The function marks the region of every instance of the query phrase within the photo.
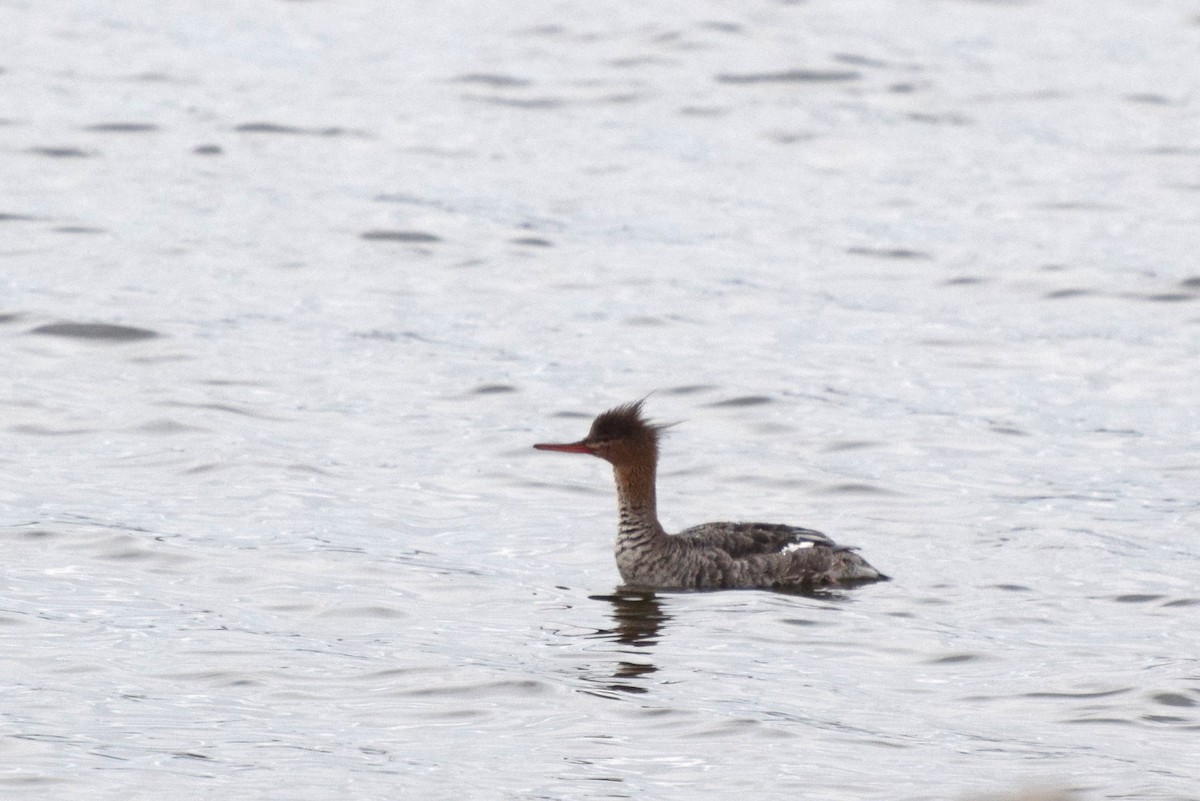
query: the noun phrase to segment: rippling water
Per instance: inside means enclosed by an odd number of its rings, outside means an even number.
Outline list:
[[[45,798],[678,798],[745,793],[768,798],[941,799],[1050,787],[1092,798],[1200,799],[1199,468],[1200,377],[1200,108],[1192,72],[1200,30],[1192,3],[816,2],[359,5],[10,3],[0,8],[0,324],[7,378],[0,393],[0,533],[5,547],[0,795]],[[659,502],[669,528],[734,517],[812,525],[861,550],[895,581],[849,592],[640,594],[622,590],[612,558],[613,488],[603,463],[531,451],[532,442],[581,436],[595,412],[648,393],[655,417],[680,422],[666,443]]]

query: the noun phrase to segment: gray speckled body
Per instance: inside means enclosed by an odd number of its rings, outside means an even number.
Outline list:
[[[657,588],[697,589],[810,587],[880,580],[884,577],[851,549],[836,545],[826,536],[813,530],[773,524],[719,522],[703,524],[669,536],[663,530],[620,528],[615,549],[617,565],[623,579],[627,584]]]
[[[655,490],[659,427],[642,419],[640,402],[617,407],[596,417],[588,436],[578,443],[537,445],[539,449],[593,454],[612,463],[618,494],[619,524],[615,552],[617,565],[624,581],[632,585],[661,589],[794,588],[860,583],[887,579],[851,549],[838,545],[819,531],[778,524],[711,522],[668,536],[657,519]]]

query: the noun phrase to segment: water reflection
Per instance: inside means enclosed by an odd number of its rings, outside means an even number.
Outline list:
[[[661,599],[653,592],[618,588],[616,594],[589,596],[590,600],[605,601],[612,605],[611,615],[614,627],[599,629],[589,636],[596,639],[611,640],[636,649],[635,653],[646,658],[639,661],[619,658],[610,677],[602,680],[604,689],[610,692],[641,694],[648,692],[648,688],[641,682],[659,669],[648,657],[650,648],[657,645],[662,626],[672,617],[664,611]]]
[[[616,594],[589,596],[591,600],[608,601],[613,607],[611,614],[615,625],[613,629],[600,629],[594,634],[596,638],[611,639],[624,644],[639,646],[656,646],[662,625],[672,617],[663,611],[662,602],[653,591],[626,590],[619,587]]]
[[[589,595],[589,600],[605,602],[611,605],[610,615],[613,623],[612,628],[598,628],[586,635],[589,639],[615,642],[623,646],[608,652],[614,657],[613,661],[595,665],[588,669],[589,693],[615,699],[621,694],[646,694],[652,689],[648,679],[660,669],[651,658],[652,649],[658,645],[666,624],[675,617],[666,610],[667,597],[651,591],[621,585],[611,595]],[[824,588],[817,590],[796,588],[784,594],[835,602],[848,600],[845,592]]]

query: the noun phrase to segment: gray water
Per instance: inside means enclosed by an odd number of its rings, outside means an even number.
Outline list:
[[[56,799],[484,799],[717,798],[958,799],[1037,788],[1077,791],[1081,798],[1200,799],[1200,468],[1200,90],[1200,19],[1194,2],[930,2],[819,0],[803,3],[109,3],[0,3],[0,325],[6,379],[0,387],[1,634],[0,797]],[[622,591],[611,553],[616,518],[610,477],[600,461],[532,451],[532,442],[579,438],[596,412],[651,392],[650,413],[678,424],[665,444],[659,502],[669,529],[715,519],[755,519],[813,526],[861,549],[892,583],[809,596],[754,592],[641,595]]]

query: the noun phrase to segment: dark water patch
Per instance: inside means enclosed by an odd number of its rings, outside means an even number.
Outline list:
[[[1184,288],[1200,291],[1200,276],[1192,277],[1180,281],[1179,285]]]
[[[561,25],[552,23],[550,24],[540,25],[515,31],[518,35],[529,36],[552,37],[557,37],[565,35],[568,33],[567,29]]]
[[[269,386],[269,382],[248,380],[228,379],[205,379],[198,382],[203,385],[209,386],[228,387],[240,387],[259,388]]]
[[[95,429],[83,429],[79,428],[65,429],[54,429],[44,426],[33,424],[19,424],[10,427],[9,431],[20,434],[52,437],[71,436],[96,433]]]
[[[650,41],[657,43],[682,43],[685,37],[681,31],[675,30],[667,30],[658,33],[650,37]]]
[[[511,243],[525,246],[534,247],[553,247],[553,243],[549,240],[537,237],[519,237],[511,240]]]
[[[765,135],[767,139],[777,144],[792,144],[810,141],[816,138],[815,134],[807,132],[773,132]]]
[[[957,699],[960,703],[973,705],[988,704],[1003,700],[993,695],[969,695],[967,696],[962,696]]]
[[[832,495],[847,494],[870,495],[890,495],[894,493],[883,488],[864,483],[848,482],[829,486],[819,490],[823,494]]]
[[[771,477],[765,478],[760,474],[750,474],[733,477],[729,481],[754,486],[770,486],[784,489],[807,490],[814,486],[814,481],[795,477]],[[786,436],[790,433],[794,434],[794,427],[775,424],[755,424],[752,430],[767,437],[775,435]]]
[[[966,126],[974,123],[973,119],[965,115],[954,113],[943,113],[939,114],[924,112],[911,112],[905,115],[907,119],[911,121],[934,125]]]
[[[460,83],[465,83],[488,86],[494,88],[505,88],[526,87],[532,85],[532,81],[507,75],[487,73],[471,73],[455,77],[453,81]]]
[[[993,279],[975,276],[961,276],[945,280],[942,285],[949,286],[970,286],[988,283]]]
[[[228,466],[221,463],[213,462],[193,466],[182,471],[182,475],[201,475],[219,470]]]
[[[865,449],[878,447],[882,444],[876,441],[860,440],[845,440],[828,443],[821,449],[826,452],[839,452]]]
[[[1198,299],[1198,295],[1193,293],[1173,292],[1165,292],[1161,293],[1137,294],[1123,294],[1122,297],[1133,299],[1139,299],[1153,302],[1168,303],[1176,303],[1189,301]]]
[[[1032,204],[1033,208],[1054,211],[1073,211],[1098,212],[1121,211],[1122,206],[1090,200],[1066,200]]]
[[[772,83],[830,83],[856,81],[862,77],[861,72],[850,70],[819,70],[796,69],[776,72],[756,73],[722,73],[715,76],[715,80],[720,83],[740,85]]]
[[[1111,504],[1112,498],[1099,499],[1094,495],[1079,493],[1061,493],[1056,494],[1005,495],[1000,494],[994,495],[997,499],[1010,501],[1018,503],[1043,503],[1049,501],[1079,501],[1096,502],[1100,499]],[[1027,532],[1033,530],[1027,527],[1013,528],[1013,532]],[[1071,529],[1079,533],[1089,534],[1093,533],[1088,529]]]
[[[280,421],[285,418],[271,416],[258,413],[227,404],[215,403],[200,403],[176,401],[165,401],[158,404],[165,407],[182,408],[215,411],[263,420]]]
[[[224,153],[223,148],[215,144],[203,144],[193,148],[192,152],[197,155],[205,155],[205,156],[220,155]]]
[[[17,213],[6,213],[0,212],[0,222],[22,222],[41,221],[45,218],[34,217],[36,216]]]
[[[960,654],[952,654],[927,660],[926,664],[955,664],[978,661],[983,661],[983,656],[976,654],[971,654],[964,653]]]
[[[1132,93],[1124,95],[1124,100],[1132,103],[1158,105],[1174,105],[1176,102],[1161,94],[1149,92],[1144,93]]]
[[[623,322],[628,325],[648,327],[653,327],[665,325],[666,321],[659,317],[649,316],[632,316],[624,319]]]
[[[158,558],[157,554],[149,550],[135,546],[126,546],[100,554],[100,558],[116,561],[134,561]]]
[[[137,355],[130,358],[131,363],[150,365],[189,362],[196,360],[195,356],[178,353],[172,354],[146,355]]]
[[[646,66],[663,65],[667,65],[675,63],[673,60],[659,55],[644,55],[642,56],[623,57],[609,60],[605,62],[605,65],[616,68],[633,68]]]
[[[49,537],[61,536],[58,531],[51,531],[48,529],[29,529],[31,530],[19,532],[24,537],[29,538],[29,540],[48,540]]]
[[[1142,715],[1141,720],[1151,723],[1168,724],[1185,724],[1190,722],[1190,719],[1169,715]]]
[[[321,476],[328,476],[332,474],[328,471],[315,465],[302,463],[294,463],[289,465],[285,468],[290,472]],[[336,548],[332,550],[358,553],[358,549],[350,549]]]
[[[857,54],[847,53],[835,53],[832,58],[840,63],[857,66],[879,68],[885,68],[893,66],[886,61],[876,58]]]
[[[706,405],[712,408],[737,407],[743,407],[756,406],[775,402],[775,399],[768,396],[756,395],[747,395],[714,402]]]
[[[362,132],[335,126],[331,127],[308,127],[296,126],[267,122],[253,122],[236,125],[234,131],[242,133],[294,135],[307,136],[333,137],[338,136],[363,136]]]
[[[407,617],[407,613],[393,607],[379,606],[361,606],[359,607],[351,607],[331,609],[319,613],[315,616],[322,618],[359,618],[382,619],[397,619]]]
[[[810,627],[828,625],[826,622],[803,618],[783,618],[780,622],[784,624],[800,627]]]
[[[1188,607],[1200,605],[1200,599],[1190,598],[1183,599],[1179,599],[1162,604],[1165,607]]]
[[[1063,289],[1051,291],[1044,294],[1043,297],[1047,299],[1064,299],[1087,296],[1094,294],[1091,290],[1076,288]]]
[[[702,29],[715,31],[723,33],[740,33],[744,30],[743,26],[735,22],[725,21],[700,21],[697,27]]]
[[[679,114],[686,116],[711,118],[716,117],[723,116],[729,113],[729,109],[720,107],[684,106],[679,109]]]
[[[688,395],[711,391],[717,389],[717,385],[707,384],[694,384],[690,385],[683,385],[662,390],[663,394],[680,395]]]
[[[83,130],[106,133],[108,132],[117,133],[144,133],[158,131],[158,126],[150,123],[120,122],[113,123],[103,123],[86,126]]]
[[[581,419],[586,419],[591,420],[595,415],[595,413],[591,413],[575,411],[562,411],[551,414],[552,417],[560,418]]]
[[[501,96],[466,94],[461,97],[465,100],[528,110],[544,110],[557,109],[566,105],[566,101],[561,98],[553,97],[527,98],[516,98]]]
[[[996,584],[993,588],[1011,592],[1031,592],[1032,588],[1026,585],[1012,584]]]
[[[417,332],[411,331],[388,331],[376,329],[365,331],[357,331],[352,333],[352,336],[363,339],[376,340],[390,342],[397,342],[407,340],[428,343],[432,343],[434,341]]]
[[[513,393],[519,391],[515,386],[504,384],[484,384],[472,390],[473,394],[482,395]]]
[[[989,430],[995,433],[1016,436],[1027,436],[1029,435],[1027,431],[1013,427],[1007,426],[991,426]]]
[[[150,421],[141,425],[137,426],[135,430],[147,433],[167,435],[204,431],[208,431],[209,429],[186,424],[167,418]]]
[[[846,252],[853,255],[861,255],[879,258],[898,259],[933,259],[932,255],[922,251],[904,248],[885,248],[851,247]]]
[[[411,230],[390,230],[376,229],[363,232],[360,236],[363,240],[411,243],[434,243],[443,241],[440,237],[430,233]]]
[[[1125,594],[1113,597],[1111,600],[1121,603],[1146,603],[1154,601],[1161,600],[1164,596],[1157,594],[1138,594]]]
[[[644,99],[645,95],[640,93],[629,92],[627,93],[613,93],[596,98],[593,102],[599,103],[616,104],[627,104],[637,102]]]
[[[405,204],[437,209],[443,211],[454,211],[453,206],[439,199],[427,198],[405,193],[384,193],[375,196],[373,200],[377,202]]]
[[[528,697],[547,693],[552,689],[547,682],[529,679],[506,679],[480,682],[396,690],[396,695],[414,697],[486,697],[495,695]]]
[[[1154,702],[1162,705],[1174,707],[1192,707],[1197,706],[1200,702],[1184,694],[1173,692],[1156,693],[1152,698]]]
[[[975,339],[949,339],[933,338],[931,339],[918,339],[917,344],[930,348],[979,348],[988,343],[980,342]],[[987,362],[963,362],[972,367],[996,367]]]
[[[52,231],[56,233],[71,234],[98,234],[107,233],[106,229],[87,226],[76,226],[61,226],[53,228]]]
[[[94,151],[90,151],[75,147],[63,146],[46,146],[29,148],[27,152],[37,155],[53,158],[89,158],[98,154]]]
[[[1112,690],[1085,692],[1058,692],[1036,691],[1022,694],[1022,697],[1034,699],[1068,699],[1072,700],[1106,698],[1122,695],[1132,692],[1132,688],[1121,688]]]
[[[13,313],[0,313],[0,324],[18,321],[26,316],[22,313],[17,312]]]
[[[151,71],[147,71],[127,76],[126,80],[143,83],[164,83],[183,84],[187,82],[164,72]]]
[[[159,337],[157,332],[146,329],[113,324],[97,323],[62,322],[43,325],[33,329],[29,333],[33,334],[111,342],[130,342]]]
[[[1066,720],[1063,723],[1072,724],[1090,724],[1113,725],[1130,726],[1135,725],[1134,721],[1127,719],[1107,717],[1101,718],[1078,718]]]
[[[233,687],[249,687],[262,686],[263,682],[256,679],[248,678],[240,671],[213,669],[199,669],[195,670],[177,670],[154,673],[155,678],[171,680],[181,685],[199,682],[220,686]]]

